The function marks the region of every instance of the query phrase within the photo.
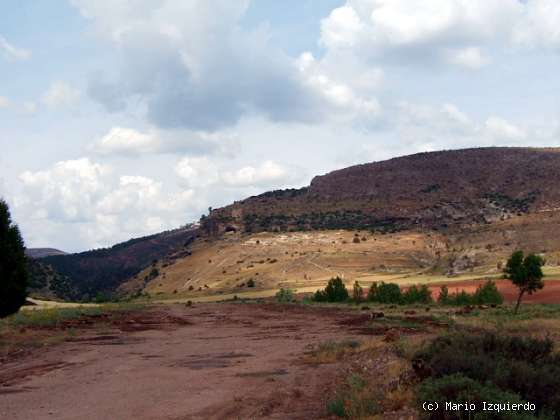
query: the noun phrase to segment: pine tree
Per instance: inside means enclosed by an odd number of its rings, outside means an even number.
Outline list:
[[[26,269],[26,265],[25,246],[18,227],[12,222],[8,206],[4,200],[0,200],[0,318],[5,317],[18,311],[20,307],[24,304],[26,297],[26,290],[28,277]]]

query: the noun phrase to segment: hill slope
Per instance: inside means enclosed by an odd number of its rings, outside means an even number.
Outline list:
[[[68,253],[52,248],[27,248],[25,252],[27,257],[36,259],[57,255],[65,255]]]
[[[179,252],[189,246],[196,236],[196,228],[188,227],[140,238],[132,239],[109,248],[95,250],[74,254],[48,256],[37,260],[30,260],[31,284],[34,294],[44,295],[73,300],[87,300],[92,299],[99,293],[110,295],[125,281],[159,259],[172,252]]]
[[[461,150],[423,153],[341,169],[313,179],[309,187],[296,190],[275,191],[256,196],[213,211],[203,224],[206,231],[216,233],[235,228],[247,231],[259,231],[355,228],[392,231],[415,227],[431,229],[457,225],[486,223],[525,213],[560,207],[560,149],[514,148],[480,148]]]
[[[131,282],[126,285],[137,291],[139,286],[151,294],[171,294],[189,299],[207,295],[272,294],[280,287],[293,287],[303,292],[318,288],[334,275],[342,275],[351,284],[355,279],[366,285],[374,281],[390,280],[405,283],[492,276],[499,276],[505,260],[516,248],[543,254],[547,260],[547,274],[560,272],[560,149],[504,148],[483,148],[420,154],[341,169],[313,179],[309,187],[270,192],[215,210],[201,222],[201,230],[208,234],[193,245],[192,255],[158,263],[141,274],[142,279],[151,272],[159,273],[147,283]]]

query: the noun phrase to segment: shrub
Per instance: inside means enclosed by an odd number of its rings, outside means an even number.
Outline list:
[[[487,333],[478,335],[468,334],[456,334],[437,338],[425,349],[416,354],[413,363],[420,376],[430,376],[434,379],[441,378],[440,382],[430,382],[433,386],[447,383],[442,378],[452,375],[461,375],[479,383],[494,387],[506,393],[519,395],[521,399],[535,404],[538,416],[545,414],[558,419],[560,414],[560,355],[553,353],[553,342],[548,339],[543,339],[503,336]],[[439,386],[440,392],[447,388]]]
[[[359,303],[363,301],[363,290],[361,286],[359,284],[356,280],[353,286],[353,298],[354,302]]]
[[[427,304],[432,302],[431,292],[427,286],[428,285],[422,285],[419,287],[413,284],[407,291],[402,294],[402,302],[406,304],[419,303]]]
[[[105,303],[109,301],[109,299],[106,294],[102,292],[98,292],[95,297],[94,301],[96,302],[94,303]]]
[[[327,413],[334,416],[343,418],[346,417],[346,413],[344,404],[344,400],[340,397],[336,397],[336,398],[327,402]]]
[[[28,282],[28,275],[26,266],[25,247],[18,226],[12,223],[11,217],[7,203],[0,199],[0,318],[10,315],[18,311],[21,306],[25,303],[26,295],[26,289]]]
[[[446,285],[442,285],[440,289],[440,292],[438,298],[438,303],[443,304],[447,304],[449,301],[449,294],[448,289]]]
[[[386,283],[382,282],[377,288],[375,296],[373,300],[380,303],[401,303],[402,296],[400,288],[397,284],[391,283]]]
[[[377,289],[378,287],[377,282],[373,282],[368,291],[367,300],[370,301],[375,301],[377,293]]]
[[[293,302],[294,300],[294,291],[290,289],[286,288],[286,289],[282,288],[276,293],[275,298],[276,296],[276,301],[280,303],[284,303]]]
[[[342,302],[348,300],[349,296],[347,289],[341,278],[337,276],[336,278],[331,278],[328,283],[324,291],[317,290],[314,296],[314,300],[320,302]]]
[[[474,293],[475,294],[470,294],[463,290],[460,292],[449,295],[447,286],[442,286],[438,300],[439,303],[449,305],[455,305],[459,306],[479,304],[499,304],[503,303],[503,297],[497,288],[495,283],[492,281],[487,281],[484,285],[480,285]]]
[[[465,419],[511,419],[511,413],[498,414],[492,413],[492,417],[486,417],[482,411],[483,406],[483,402],[490,403],[503,403],[508,402],[512,404],[524,404],[526,401],[521,400],[518,395],[510,392],[506,392],[491,384],[483,384],[461,374],[454,374],[436,378],[430,378],[426,380],[419,386],[417,395],[418,405],[421,406],[424,401],[435,402],[439,405],[439,409],[431,413],[430,418],[437,419],[442,418]],[[475,404],[476,411],[469,411],[465,410],[451,411],[445,409],[447,402],[466,402]],[[534,417],[521,411],[515,414],[515,419],[533,419]]]
[[[249,287],[252,288],[256,285],[254,280],[253,279],[249,279],[246,284],[248,288]]]
[[[498,290],[495,283],[492,281],[488,281],[483,285],[479,286],[474,294],[473,299],[474,303],[481,304],[503,304],[503,297]]]

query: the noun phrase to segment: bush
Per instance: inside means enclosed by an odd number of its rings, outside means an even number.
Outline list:
[[[478,335],[468,334],[456,334],[437,338],[425,349],[415,355],[413,364],[418,374],[422,377],[428,376],[442,381],[428,382],[433,388],[437,384],[440,393],[447,389],[441,385],[446,383],[443,378],[453,375],[461,375],[473,381],[490,386],[509,394],[517,394],[521,399],[535,404],[538,416],[545,414],[554,418],[560,418],[560,355],[553,353],[553,342],[548,339],[541,339],[503,336],[487,333]]]
[[[359,284],[356,280],[353,286],[353,298],[354,302],[359,303],[363,301],[363,290],[361,286]]]
[[[0,318],[10,315],[18,311],[21,306],[25,303],[28,280],[27,265],[25,254],[25,247],[18,226],[12,223],[11,217],[7,203],[0,199]]]
[[[275,298],[276,296],[276,301],[280,303],[287,303],[295,301],[294,296],[294,291],[290,289],[286,289],[282,288],[276,293]]]
[[[253,279],[249,279],[246,284],[248,288],[249,287],[251,288],[255,287],[256,284],[254,280]]]
[[[448,290],[446,286],[441,286],[440,295],[438,299],[438,303],[449,305],[455,305],[459,306],[479,304],[499,304],[503,303],[503,297],[497,288],[495,283],[492,281],[488,281],[483,285],[479,285],[474,294],[470,294],[463,290],[460,292],[449,295]]]
[[[336,278],[331,278],[328,283],[324,291],[317,290],[314,296],[314,300],[318,302],[343,302],[349,299],[349,295],[347,289],[341,278],[337,276]]]
[[[432,302],[431,292],[427,286],[428,285],[422,285],[419,287],[413,284],[406,292],[402,294],[402,302],[406,304],[419,303],[427,304]]]
[[[419,386],[417,396],[418,405],[421,406],[424,401],[435,402],[440,406],[438,410],[431,413],[429,418],[436,419],[444,419],[448,418],[459,419],[518,419],[533,419],[533,415],[520,411],[513,418],[509,412],[497,414],[486,415],[482,412],[483,402],[490,403],[503,403],[508,402],[512,404],[525,404],[527,402],[520,399],[518,395],[510,392],[506,392],[491,384],[483,384],[461,374],[453,374],[437,378],[431,378],[426,380]],[[466,402],[475,404],[476,411],[451,411],[445,409],[447,402]]]
[[[327,413],[330,415],[334,415],[334,416],[343,418],[346,417],[346,413],[345,408],[344,401],[342,398],[338,397],[334,399],[327,402]]]
[[[503,304],[503,297],[498,290],[495,283],[492,281],[488,281],[483,285],[479,286],[474,294],[473,298],[473,302],[477,304]]]
[[[372,302],[376,300],[377,290],[378,287],[377,282],[374,282],[370,287],[368,291],[367,300]]]
[[[375,295],[372,300],[376,302],[383,303],[389,303],[396,304],[401,303],[402,296],[400,288],[397,284],[391,283],[387,283],[381,282],[381,284],[377,286],[377,289]]]
[[[438,303],[443,304],[448,304],[449,300],[449,293],[448,289],[446,285],[442,285],[440,289],[440,292],[438,298]]]

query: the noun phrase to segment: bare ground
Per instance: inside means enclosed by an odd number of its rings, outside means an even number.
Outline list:
[[[326,417],[325,406],[329,392],[344,369],[342,363],[316,364],[303,363],[302,356],[310,347],[329,340],[361,339],[359,330],[350,326],[365,321],[363,315],[337,308],[318,308],[286,305],[225,303],[211,304],[161,306],[130,314],[103,330],[92,328],[67,339],[64,343],[32,351],[0,362],[0,418],[13,419],[213,419],[255,418],[306,419]]]

